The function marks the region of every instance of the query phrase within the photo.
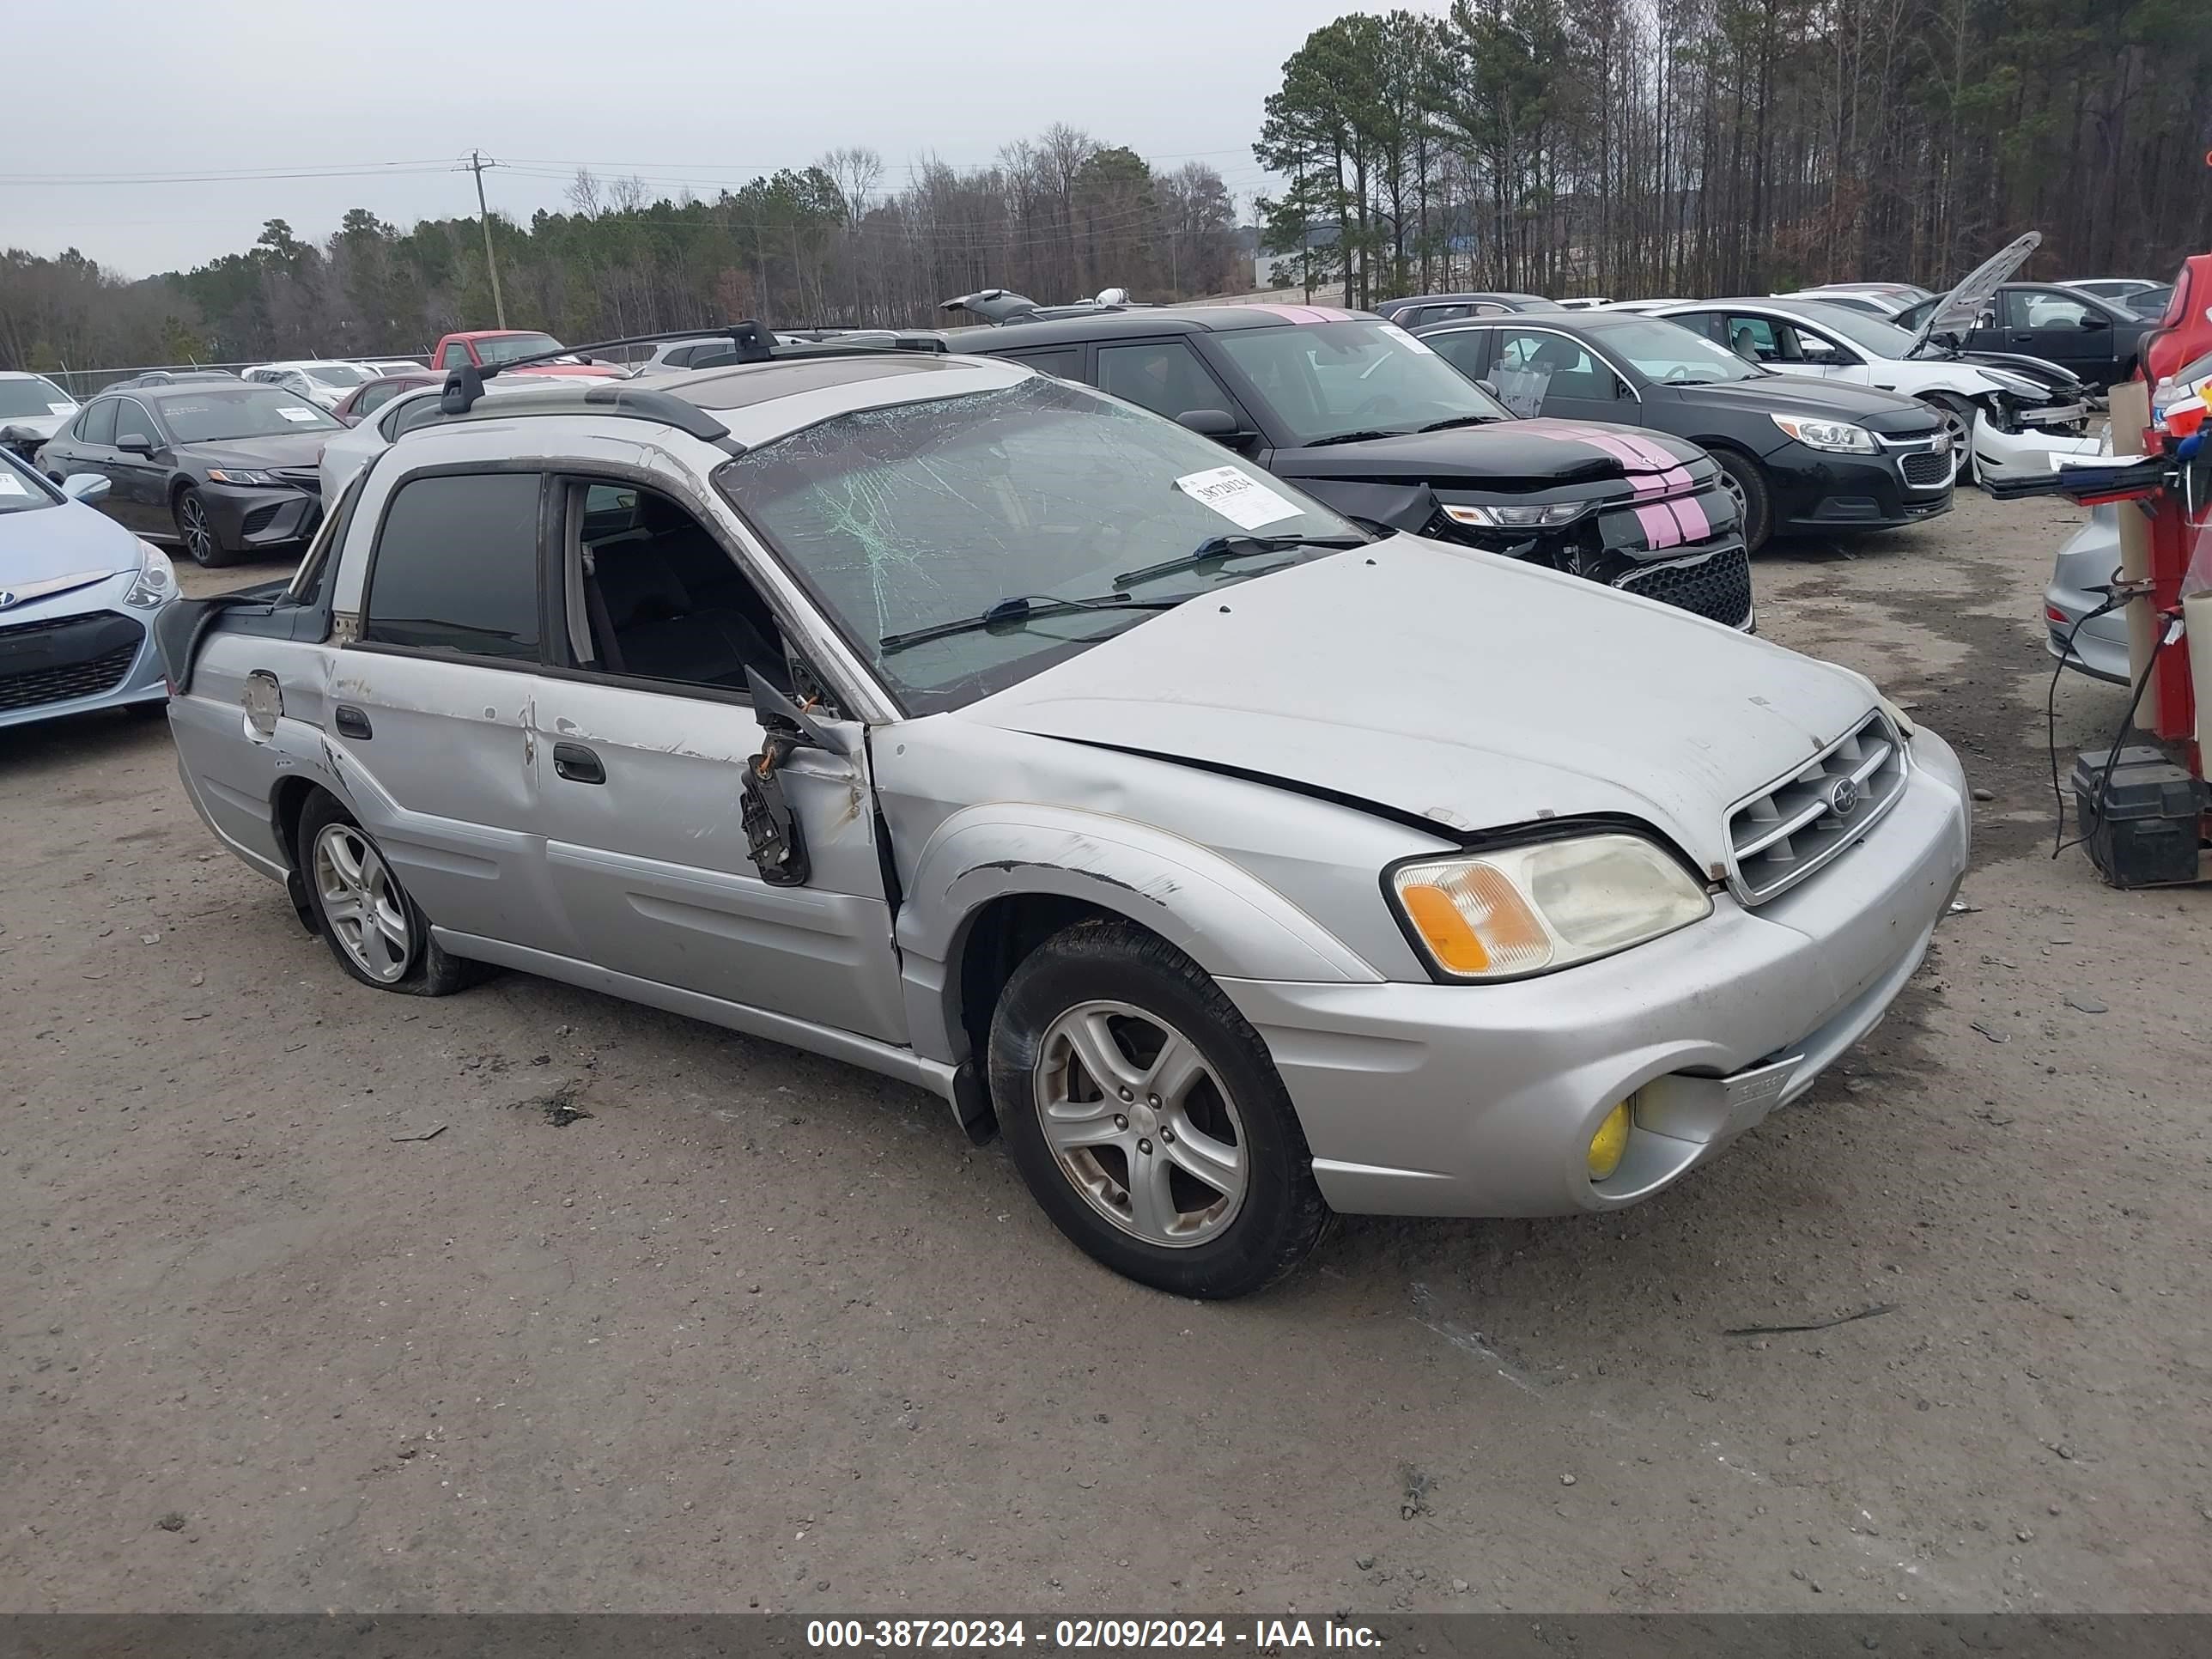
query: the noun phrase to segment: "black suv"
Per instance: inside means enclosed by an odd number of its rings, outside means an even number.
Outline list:
[[[1522,421],[1404,331],[1373,315],[1322,307],[1254,304],[1176,307],[1069,307],[1042,318],[1018,311],[1002,325],[958,330],[946,337],[953,351],[1007,357],[1127,399],[1215,439],[1351,518],[1382,530],[1412,532],[1540,563],[1671,604],[1734,627],[1750,628],[1755,615],[1738,507],[1713,459],[1696,445],[1663,434],[1597,423]]]

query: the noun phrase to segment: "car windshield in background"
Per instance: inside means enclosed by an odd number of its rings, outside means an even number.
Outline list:
[[[561,343],[548,334],[529,333],[482,339],[475,343],[478,357],[485,363],[506,363],[524,357],[561,350]]]
[[[0,514],[11,514],[57,505],[52,496],[28,467],[4,450],[0,450]]]
[[[1276,421],[1304,445],[1343,440],[1354,434],[1400,434],[1443,423],[1510,419],[1510,412],[1407,332],[1386,322],[1363,320],[1224,331],[1215,337],[1218,346],[1259,391]]]
[[[1822,305],[1817,301],[1808,301],[1807,310],[1790,313],[1861,346],[1877,356],[1891,359],[1905,359],[1915,343],[1914,334],[1869,314],[1832,305]]]
[[[1158,613],[1148,607],[1249,579],[1329,550],[1289,546],[1283,538],[1357,537],[1348,523],[1192,432],[1078,386],[1041,374],[1007,388],[839,416],[754,449],[718,470],[714,481],[888,685],[916,713],[938,713],[1013,684]],[[1020,597],[1045,613],[888,650],[883,639],[975,617]],[[1048,599],[1103,600],[1095,609],[1050,611]],[[1217,538],[1253,538],[1222,544],[1194,567],[1183,562]],[[1183,567],[1136,580],[1132,574],[1172,562]]]
[[[50,382],[40,378],[20,380],[0,380],[0,422],[12,418],[39,417],[73,412],[76,405],[68,394]]]
[[[258,386],[233,388],[212,386],[159,401],[159,415],[179,442],[186,444],[294,434],[319,431],[344,431],[343,423],[290,392]]]
[[[1650,380],[1676,385],[1743,380],[1759,377],[1765,372],[1703,336],[1677,324],[1656,319],[1636,319],[1592,330],[1591,337],[1607,355],[1627,362]]]
[[[309,379],[326,386],[336,388],[351,388],[364,384],[374,376],[345,364],[319,364],[304,371]]]

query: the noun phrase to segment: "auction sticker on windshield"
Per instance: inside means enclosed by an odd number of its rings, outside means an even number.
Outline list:
[[[313,410],[300,406],[280,406],[276,412],[284,418],[297,422],[313,422],[319,418]]]
[[[1177,477],[1175,482],[1176,488],[1248,531],[1299,514],[1303,509],[1235,466],[1224,466]]]
[[[10,471],[0,470],[0,495],[23,495],[28,493],[18,478]]]

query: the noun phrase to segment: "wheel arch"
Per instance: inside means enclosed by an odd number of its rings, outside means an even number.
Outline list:
[[[911,1031],[918,1050],[956,1064],[977,1052],[998,993],[1022,957],[1053,933],[1085,919],[1123,921],[1162,939],[1214,977],[1374,982],[1382,976],[1349,947],[1279,893],[1211,849],[1130,820],[1065,808],[1000,805],[971,808],[945,821],[920,857],[896,924]]]

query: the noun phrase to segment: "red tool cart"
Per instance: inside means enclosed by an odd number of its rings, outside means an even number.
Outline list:
[[[2103,878],[2121,888],[2179,884],[2212,875],[2203,850],[2212,830],[2212,796],[2205,784],[2203,756],[2212,729],[2212,253],[2186,260],[2157,332],[2146,337],[2138,379],[2112,391],[2114,456],[1991,486],[1998,498],[2055,493],[2083,504],[2125,503],[2120,514],[2122,560],[2102,610],[2125,607],[2130,626],[2132,701],[2114,747],[2078,756],[2071,776],[2081,837]],[[2139,725],[2157,744],[2127,744],[2129,729]]]

